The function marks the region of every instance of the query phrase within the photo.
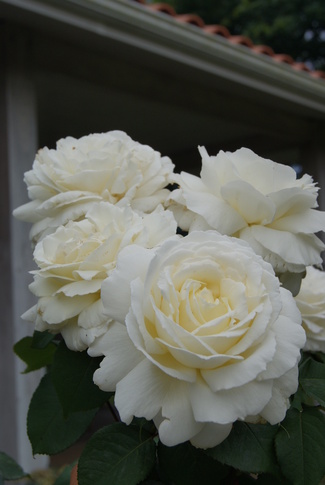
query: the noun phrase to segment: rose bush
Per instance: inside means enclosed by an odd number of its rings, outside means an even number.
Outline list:
[[[133,209],[147,213],[151,212],[160,204],[164,202],[169,193],[167,189],[174,166],[168,157],[161,157],[160,153],[147,146],[134,141],[122,131],[112,131],[107,133],[87,135],[79,139],[68,137],[58,141],[56,150],[44,148],[37,153],[32,170],[25,173],[25,181],[27,185],[30,202],[16,209],[13,214],[21,220],[34,223],[29,236],[36,242],[42,237],[69,221],[81,219],[93,204],[103,200],[122,207],[130,205]]]
[[[65,226],[61,226],[53,233],[43,238],[35,247],[34,257],[39,269],[32,272],[34,280],[29,289],[39,298],[37,304],[24,314],[23,318],[34,322],[36,331],[48,330],[53,333],[60,332],[69,348],[73,350],[85,350],[95,337],[105,332],[109,320],[104,314],[100,295],[101,283],[114,269],[118,252],[124,247],[130,244],[136,244],[148,248],[152,248],[176,232],[176,223],[172,213],[159,207],[152,214],[139,215],[130,208],[125,207],[121,208],[107,202],[101,202],[92,206],[83,220],[78,222],[72,221]]]
[[[174,175],[171,161],[148,147],[138,144],[120,131],[80,138],[59,140],[56,150],[41,149],[31,170],[25,176],[31,202],[16,210],[15,215],[33,223],[34,258],[38,268],[30,288],[39,301],[23,316],[35,323],[35,333],[18,341],[13,350],[26,364],[25,372],[44,368],[45,373],[31,400],[26,421],[33,454],[57,454],[73,445],[89,428],[99,410],[102,426],[90,436],[78,460],[78,478],[80,485],[99,483],[185,483],[242,484],[250,482],[318,485],[325,474],[325,388],[323,273],[311,267],[295,300],[307,264],[319,263],[323,245],[314,233],[324,228],[324,213],[317,212],[317,189],[308,174],[298,180],[292,168],[262,159],[246,149],[209,157],[204,148],[200,149],[203,158],[201,178],[185,173]],[[10,480],[27,475],[9,456],[0,453],[0,476]],[[172,194],[165,185],[177,181],[179,187]],[[58,480],[66,481],[70,471],[67,467]],[[190,234],[177,235],[175,217],[180,228]]]
[[[295,299],[302,316],[302,324],[306,332],[306,336],[307,338],[305,348],[306,351],[318,351],[325,352],[325,273],[311,266],[306,269],[306,276],[302,281],[300,291]]]
[[[200,177],[183,172],[174,177],[180,188],[172,193],[170,199],[175,202],[174,212],[182,229],[191,231],[197,229],[215,229],[223,234],[234,236],[247,241],[255,252],[271,263],[277,273],[291,272],[302,273],[307,265],[321,264],[320,252],[324,249],[324,245],[314,233],[325,229],[325,213],[316,210],[318,189],[310,176],[306,175],[297,180],[295,171],[289,166],[282,165],[260,157],[248,149],[242,148],[233,153],[220,151],[217,156],[209,156],[203,146],[199,148],[202,158],[202,168]]]
[[[100,367],[94,374],[94,381],[103,391],[115,391],[115,404],[123,421],[129,425],[134,416],[154,420],[162,443],[171,446],[190,440],[193,445],[200,448],[212,447],[226,439],[236,419],[255,423],[265,420],[272,424],[281,422],[289,406],[289,396],[296,391],[298,383],[298,364],[301,349],[305,342],[305,333],[301,326],[301,317],[291,293],[280,286],[271,266],[256,255],[246,242],[221,235],[215,231],[193,232],[184,238],[167,240],[159,248],[149,250],[133,245],[120,251],[116,268],[102,286],[102,299],[106,316],[112,321],[105,334],[94,341],[88,351],[91,356],[105,355]]]

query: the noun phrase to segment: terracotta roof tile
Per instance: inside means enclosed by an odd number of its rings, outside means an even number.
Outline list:
[[[154,3],[152,4],[146,4],[146,7],[151,10],[156,11],[170,15],[176,17],[177,15],[175,11],[171,5],[164,3]],[[146,1],[142,0],[139,2],[145,4],[145,2]],[[134,1],[138,1],[140,0],[136,0]]]
[[[272,48],[268,46],[264,45],[254,45],[250,48],[254,51],[260,54],[268,55],[268,56],[272,57],[274,56],[274,52]]]
[[[204,29],[205,25],[204,20],[203,22],[202,18],[197,15],[193,14],[182,14],[180,15],[176,15],[176,20],[182,22],[187,23],[198,26],[199,27],[202,29]]]
[[[228,29],[224,26],[220,25],[205,25],[203,29],[207,32],[215,35],[219,35],[223,37],[228,38],[230,37],[230,33]]]
[[[236,36],[230,35],[228,38],[229,41],[235,44],[247,46],[246,47],[252,48],[254,44],[253,43],[250,38],[240,35],[234,35]]]
[[[293,69],[300,70],[308,72],[311,72],[311,70],[307,65],[303,63],[296,62],[292,65]]]
[[[292,65],[296,62],[294,60],[290,55],[284,54],[275,54],[272,56],[275,61],[280,62],[281,62]]]
[[[321,71],[312,71],[306,64],[299,62],[295,62],[293,58],[289,55],[284,53],[279,54],[274,52],[271,47],[264,45],[255,45],[250,38],[239,35],[232,35],[226,27],[222,25],[206,25],[202,18],[194,14],[178,14],[171,5],[164,3],[149,3],[145,0],[133,0],[143,5],[147,8],[153,11],[169,15],[175,18],[177,21],[194,25],[208,33],[208,34],[220,36],[228,40],[232,43],[244,46],[250,49],[260,55],[266,55],[274,59],[276,62],[288,64],[294,69],[300,71],[304,71],[312,76],[312,77],[325,80],[325,72]]]
[[[316,78],[320,78],[325,79],[325,72],[323,71],[312,71],[311,70],[310,75]]]

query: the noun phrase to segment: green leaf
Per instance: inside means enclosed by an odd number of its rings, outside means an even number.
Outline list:
[[[291,407],[295,408],[299,411],[303,411],[303,405],[313,406],[315,401],[305,392],[301,385],[299,385],[298,389],[292,398]]]
[[[161,481],[160,480],[152,479],[150,479],[146,480],[148,479],[145,480],[140,482],[139,485],[163,485],[166,483]]]
[[[31,347],[37,349],[44,349],[50,343],[55,339],[56,335],[51,333],[47,331],[41,331],[43,332],[37,331],[35,330],[32,338],[32,342]]]
[[[27,366],[23,373],[26,373],[37,370],[43,367],[50,365],[52,362],[54,354],[56,350],[56,345],[50,344],[46,347],[42,349],[32,347],[33,337],[25,337],[14,345],[14,351],[19,358],[25,362]]]
[[[62,408],[54,387],[50,374],[46,374],[41,381],[31,400],[27,418],[27,430],[34,454],[55,454],[71,446],[86,430],[92,421],[98,409],[88,411],[72,413],[66,418],[64,418]]]
[[[276,478],[273,476],[266,474],[267,475],[261,474],[263,475],[258,475],[258,483],[257,485],[292,485],[292,483],[287,481],[285,478]],[[252,485],[256,484],[256,481],[253,481]]]
[[[168,447],[159,442],[158,448],[159,470],[164,481],[170,482],[176,485],[196,485],[199,483],[206,485],[216,485],[220,483],[221,479],[227,475],[229,469],[209,456],[202,450],[194,447],[188,442],[172,447]]]
[[[63,409],[64,416],[68,416],[70,413],[98,408],[110,398],[113,393],[104,392],[95,385],[93,381],[93,375],[95,371],[99,366],[101,358],[92,358],[85,352],[75,352],[68,349],[63,341],[61,342],[55,355],[51,371],[54,385]]]
[[[274,438],[277,431],[278,427],[267,424],[253,424],[237,421],[234,425],[229,437],[219,445],[214,448],[206,450],[206,453],[219,461],[242,471],[254,473],[263,473],[279,474],[274,447]]]
[[[300,383],[303,389],[307,395],[318,401],[321,405],[325,406],[325,364],[316,361],[310,358],[306,363],[301,369],[300,374]]]
[[[23,470],[19,464],[12,458],[5,453],[4,452],[0,452],[0,477],[6,480],[17,480],[24,477],[29,476]]]
[[[144,430],[132,425],[128,426],[122,423],[115,423],[101,429],[90,438],[79,460],[78,471],[79,485],[135,485],[147,477],[155,464],[156,456],[156,447],[151,435]]]
[[[317,352],[313,354],[314,357],[321,362],[325,363],[325,354],[322,352]]]
[[[315,408],[305,408],[302,413],[295,409],[290,409],[287,414],[275,438],[276,452],[279,463],[284,476],[294,485],[318,485],[320,481],[325,473],[325,415]]]

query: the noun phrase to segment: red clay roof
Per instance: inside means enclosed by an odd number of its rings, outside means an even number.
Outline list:
[[[294,69],[298,71],[304,71],[308,73],[313,77],[323,79],[325,80],[325,72],[321,71],[311,70],[306,64],[299,62],[295,62],[293,58],[286,54],[276,54],[271,47],[264,45],[256,45],[248,37],[237,35],[231,35],[229,31],[225,26],[219,25],[206,25],[202,18],[194,14],[178,14],[171,5],[164,3],[156,3],[150,4],[146,3],[146,0],[132,0],[141,4],[146,8],[154,12],[158,12],[172,16],[177,21],[194,25],[206,32],[212,35],[218,35],[223,37],[232,43],[244,46],[261,55],[266,55],[274,59],[274,61],[288,64]]]

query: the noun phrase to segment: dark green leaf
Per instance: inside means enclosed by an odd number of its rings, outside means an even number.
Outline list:
[[[101,390],[93,383],[93,374],[98,367],[100,362],[100,358],[92,358],[85,352],[75,352],[68,349],[63,341],[61,342],[56,352],[51,371],[54,385],[63,409],[64,416],[68,416],[70,413],[98,408],[109,399],[112,394]]]
[[[203,450],[195,448],[188,442],[172,447],[168,447],[159,442],[158,449],[159,470],[164,481],[177,485],[196,485],[200,483],[207,485],[215,485],[219,484],[221,480],[228,472],[228,468],[218,462],[209,456],[207,456]]]
[[[144,430],[132,425],[127,426],[122,423],[115,423],[101,429],[90,438],[80,458],[78,468],[79,485],[135,485],[146,478],[155,464],[156,454],[156,447],[151,435]]]
[[[41,349],[32,347],[33,337],[25,337],[14,345],[14,351],[18,357],[28,365],[24,371],[26,373],[37,370],[43,367],[50,365],[52,362],[54,354],[56,350],[56,346],[54,344],[50,344],[45,348]]]
[[[295,409],[290,409],[287,414],[275,438],[277,458],[284,476],[295,485],[318,485],[325,472],[325,417],[317,408],[305,408],[302,413]]]
[[[256,485],[292,485],[292,483],[287,481],[285,478],[278,478],[280,477],[275,478],[274,476],[266,474],[266,475],[263,474],[258,476],[258,479],[257,484],[255,480],[252,485],[256,484]]]
[[[300,383],[302,387],[306,394],[317,401],[322,405],[325,406],[325,364],[316,361],[312,359],[309,359],[300,371]]]
[[[314,398],[310,397],[304,390],[300,384],[298,388],[298,389],[294,395],[293,396],[291,404],[291,407],[295,408],[299,411],[303,411],[303,405],[314,406],[315,401]]]
[[[314,355],[315,358],[319,361],[325,363],[325,354],[322,352],[316,352]]]
[[[139,485],[164,485],[164,482],[163,482],[156,480],[145,480],[141,482],[140,481]]]
[[[164,485],[164,482],[160,482],[159,480],[144,480],[144,481],[139,483],[139,485]]]
[[[16,480],[27,476],[27,474],[26,474],[18,463],[4,452],[0,452],[0,475],[2,479],[11,480]]]
[[[55,454],[67,448],[75,442],[86,430],[95,416],[97,410],[72,413],[65,420],[61,405],[56,393],[50,374],[46,374],[41,381],[32,398],[28,412],[27,421],[27,429],[29,438],[32,445],[33,453],[48,454]]]
[[[242,471],[256,473],[264,473],[278,474],[279,470],[277,465],[274,447],[274,438],[278,428],[267,424],[251,424],[238,421],[234,425],[229,437],[219,445],[214,448],[206,450],[206,453],[219,461]]]
[[[52,342],[55,339],[56,335],[51,333],[47,331],[40,332],[35,330],[32,338],[32,342],[31,347],[37,349],[43,349],[48,346],[48,344]]]

